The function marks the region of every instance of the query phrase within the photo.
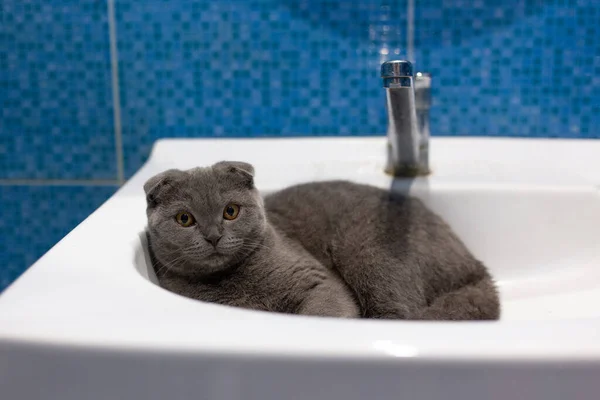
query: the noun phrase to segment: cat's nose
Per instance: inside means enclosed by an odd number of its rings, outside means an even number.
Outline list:
[[[222,235],[217,234],[213,233],[205,237],[205,240],[211,244],[215,247],[216,247],[219,241],[222,237]]]

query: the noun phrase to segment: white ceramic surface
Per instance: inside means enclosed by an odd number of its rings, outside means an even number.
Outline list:
[[[500,322],[468,322],[456,323],[330,319],[271,314],[202,303],[172,294],[152,284],[140,235],[145,225],[145,204],[142,186],[147,178],[169,167],[188,168],[225,159],[247,160],[256,166],[256,185],[265,192],[311,180],[348,179],[384,187],[401,184],[383,174],[385,138],[344,138],[336,139],[168,140],[158,141],[148,162],[127,184],[0,295],[0,398],[125,398],[156,399],[173,398],[250,399],[353,399],[399,397],[418,399],[532,398],[537,399],[597,398],[600,385],[600,141],[512,139],[434,138],[431,145],[433,175],[413,183],[410,190],[448,221],[474,254],[489,266],[501,287],[503,314]]]

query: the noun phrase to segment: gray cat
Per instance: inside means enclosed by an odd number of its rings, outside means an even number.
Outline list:
[[[500,311],[497,290],[486,268],[473,257],[445,223],[416,199],[368,186],[339,181],[307,184],[291,187],[262,199],[254,185],[252,165],[240,162],[221,162],[207,168],[198,168],[186,171],[169,170],[150,179],[144,186],[147,198],[148,234],[160,285],[176,293],[200,300],[260,310],[323,316],[444,320],[498,319]]]
[[[205,301],[253,309],[278,312],[345,317],[358,317],[359,310],[350,290],[335,271],[328,269],[299,244],[281,233],[267,221],[262,198],[253,183],[254,168],[247,163],[221,162],[207,168],[198,168],[187,171],[169,170],[150,179],[144,186],[147,198],[148,234],[156,271],[161,286],[178,294]]]

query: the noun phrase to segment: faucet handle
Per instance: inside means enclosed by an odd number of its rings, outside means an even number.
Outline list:
[[[412,87],[413,68],[412,63],[406,60],[392,60],[384,62],[381,66],[381,78],[383,78],[383,85],[385,88],[406,87]]]

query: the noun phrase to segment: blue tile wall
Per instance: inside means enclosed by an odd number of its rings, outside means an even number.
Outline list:
[[[432,134],[447,135],[475,135],[591,138],[600,136],[600,2],[595,0],[527,1],[505,0],[418,0],[416,4],[415,41],[418,68],[431,71],[434,78],[433,97],[435,104],[431,114]]]
[[[50,248],[91,213],[115,191],[116,187],[105,186],[0,186],[0,231],[2,239],[0,243],[0,291],[9,284]]]
[[[86,1],[2,0],[2,50],[0,60],[0,91],[2,95],[2,117],[0,121],[0,179],[98,179],[113,178],[115,174],[115,158],[107,11],[104,1]]]
[[[115,191],[118,181],[113,106],[120,106],[125,174],[126,178],[139,168],[157,137],[210,136],[372,135],[385,133],[384,98],[377,69],[383,60],[408,57],[408,0],[232,0],[144,1],[122,0],[1,0],[0,13],[0,290]],[[414,0],[414,55],[418,69],[434,73],[432,125],[433,135],[473,135],[599,138],[600,130],[600,2],[592,0]],[[116,26],[120,102],[113,105],[109,25]],[[109,2],[116,4],[114,16],[109,13]]]
[[[122,0],[118,2],[116,16],[118,30],[124,152],[127,175],[133,174],[146,157],[152,143],[159,137],[184,136],[266,136],[313,135],[359,135],[380,134],[384,131],[385,117],[378,68],[383,52],[395,57],[405,58],[405,34],[406,4],[404,0],[336,1],[308,0],[297,2],[274,0],[235,0],[225,1],[199,0],[182,2]]]
[[[116,168],[107,9],[105,1],[61,1],[1,0],[0,45],[0,291],[115,191],[113,187],[98,187],[38,186],[48,180],[115,180]],[[23,186],[23,181],[32,183],[37,186]],[[11,182],[20,183],[14,187]]]

